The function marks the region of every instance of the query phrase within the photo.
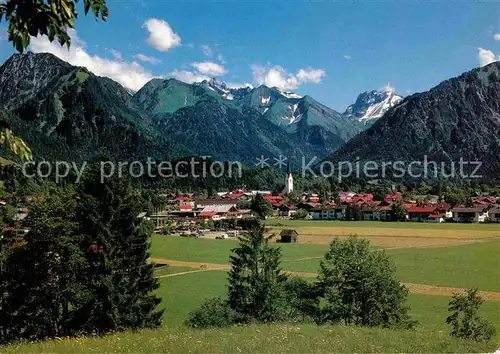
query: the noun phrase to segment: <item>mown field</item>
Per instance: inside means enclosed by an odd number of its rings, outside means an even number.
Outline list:
[[[420,323],[415,331],[394,331],[379,329],[336,326],[318,327],[314,325],[294,324],[280,324],[257,326],[239,326],[226,329],[200,330],[189,329],[184,324],[190,312],[198,307],[206,297],[224,296],[227,290],[227,274],[225,270],[210,270],[202,265],[228,265],[231,249],[238,245],[235,239],[214,240],[155,235],[152,239],[151,257],[165,263],[172,260],[181,261],[182,266],[156,267],[155,275],[159,277],[160,287],[157,292],[162,298],[161,307],[165,309],[163,327],[157,330],[120,333],[100,338],[61,339],[38,343],[11,345],[0,349],[0,353],[49,353],[128,352],[132,353],[181,352],[203,353],[210,352],[463,352],[494,352],[500,345],[500,301],[485,301],[481,314],[493,323],[497,330],[496,337],[490,343],[477,343],[453,339],[449,335],[449,327],[445,323],[450,295],[426,295],[419,293],[411,293],[408,300],[412,317]],[[461,288],[476,286],[483,291],[500,292],[500,241],[491,225],[474,225],[476,230],[464,224],[462,229],[456,229],[456,224],[438,225],[403,223],[391,223],[391,229],[381,229],[381,223],[350,223],[348,227],[367,233],[377,230],[394,233],[390,238],[407,240],[414,231],[423,233],[421,237],[432,241],[455,238],[467,242],[462,244],[438,244],[421,246],[414,244],[401,249],[379,245],[373,252],[379,252],[383,248],[395,262],[399,279],[403,282]],[[283,249],[283,269],[291,271],[316,273],[321,259],[329,247],[326,243],[272,244]],[[325,226],[323,221],[314,226],[308,225],[312,232],[337,234],[337,222],[326,222],[332,226]],[[289,221],[288,227],[300,228],[312,221]],[[469,236],[451,236],[454,231]],[[372,236],[360,234],[372,242]]]
[[[324,227],[351,227],[374,228],[401,228],[405,229],[442,230],[472,230],[495,231],[500,232],[500,224],[486,223],[477,224],[469,223],[438,223],[406,222],[391,222],[369,221],[349,221],[327,220],[294,220],[268,219],[263,222],[268,226],[275,226],[279,225],[290,227],[301,227],[305,226]]]
[[[485,240],[500,238],[500,224],[441,224],[406,222],[402,223],[396,222],[386,222],[364,221],[354,222],[319,220],[276,220],[265,220],[270,233],[277,235],[284,229],[294,228],[299,234],[299,243],[310,244],[328,244],[336,237],[342,238],[354,234],[365,237],[375,246],[386,248],[434,247],[460,245]]]
[[[500,291],[500,256],[500,240],[493,240],[488,242],[474,243],[451,247],[394,249],[386,251],[395,262],[399,279],[404,282],[464,288],[474,286],[485,291]],[[203,263],[229,264],[230,249],[236,247],[237,242],[231,239],[223,240],[209,240],[171,236],[154,236],[152,240],[152,257],[168,260],[178,260]],[[320,260],[328,249],[328,245],[304,244],[279,244],[275,247],[281,247],[283,255],[282,268],[288,270],[306,272],[317,272]]]

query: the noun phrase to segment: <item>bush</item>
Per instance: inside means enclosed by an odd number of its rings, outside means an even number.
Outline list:
[[[481,318],[478,313],[480,307],[484,301],[477,293],[479,289],[475,288],[468,289],[466,294],[457,294],[453,295],[453,299],[449,302],[449,306],[448,310],[452,314],[446,318],[446,323],[452,326],[451,336],[478,341],[488,341],[495,333],[495,328],[487,321]]]
[[[287,300],[288,311],[287,318],[292,321],[305,322],[313,322],[317,315],[317,311],[319,303],[318,290],[316,284],[308,281],[302,278],[294,277],[287,281],[284,287]]]
[[[305,219],[309,214],[307,210],[303,209],[299,209],[290,217],[295,220],[300,219]]]
[[[318,310],[316,319],[318,323],[340,323],[369,326],[410,328],[413,324],[408,315],[408,308],[403,305],[408,294],[408,289],[400,284],[395,277],[395,266],[385,252],[371,249],[368,241],[351,235],[347,240],[336,239],[331,243],[330,248],[321,264],[318,279],[318,288],[321,306]]]
[[[236,322],[236,314],[229,306],[227,302],[220,298],[211,298],[205,300],[202,304],[200,308],[190,313],[187,323],[190,327],[199,328],[222,327],[226,327],[231,325]]]

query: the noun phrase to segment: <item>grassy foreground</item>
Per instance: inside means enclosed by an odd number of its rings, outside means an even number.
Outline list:
[[[269,325],[236,326],[226,329],[192,330],[188,328],[153,330],[119,333],[100,338],[62,339],[29,344],[18,344],[0,349],[1,353],[119,353],[206,353],[227,352],[292,353],[329,352],[486,352],[493,352],[496,348],[494,343],[478,343],[455,339],[440,331],[426,331],[422,330],[406,331],[396,331],[383,329],[339,326],[321,326],[298,324],[275,324]]]

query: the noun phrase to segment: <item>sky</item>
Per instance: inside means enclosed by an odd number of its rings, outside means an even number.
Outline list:
[[[90,15],[85,17],[82,11],[71,34],[73,41],[70,51],[42,37],[32,38],[30,50],[34,52],[50,52],[75,65],[85,66],[97,75],[110,77],[131,90],[137,90],[153,77],[174,78],[193,83],[213,76],[233,87],[264,84],[310,96],[340,112],[353,102],[359,93],[369,90],[393,90],[403,96],[427,90],[444,80],[472,69],[500,59],[500,1],[479,1],[330,1],[320,2],[264,0],[227,1],[133,0],[108,1],[109,15],[106,22],[96,20]],[[6,42],[5,23],[0,23],[0,61],[4,61],[15,52],[11,44]]]

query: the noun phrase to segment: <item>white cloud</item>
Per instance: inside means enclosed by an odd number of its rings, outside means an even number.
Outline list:
[[[186,70],[178,70],[176,69],[168,74],[169,77],[172,77],[183,82],[188,83],[200,82],[204,80],[210,80],[210,77],[204,75],[197,72],[190,71]]]
[[[490,50],[489,50],[482,48],[478,48],[478,56],[479,64],[481,67],[489,64],[498,60],[500,60],[500,56],[496,56],[495,53]]]
[[[326,75],[324,70],[320,69],[306,68],[308,69],[300,69],[296,76],[298,78],[299,82],[308,83],[306,82],[315,83],[320,83],[323,77]]]
[[[46,36],[31,37],[31,50],[36,53],[44,52],[51,53],[73,65],[85,67],[96,75],[108,77],[118,82],[125,87],[135,91],[140,89],[143,85],[154,77],[151,73],[145,70],[141,65],[134,61],[130,62],[112,60],[93,55],[88,54],[85,49],[86,43],[80,39],[75,31],[70,28],[69,33],[72,39],[72,44],[69,50],[65,47],[60,46],[57,41],[50,42]]]
[[[496,33],[495,35],[494,33],[494,40],[499,41],[500,39],[500,33]]]
[[[200,73],[204,75],[214,76],[212,77],[224,75],[228,71],[223,66],[216,63],[210,62],[194,62],[190,65],[192,66]]]
[[[344,57],[344,59],[348,60],[352,59],[352,56],[345,54]]]
[[[226,83],[227,86],[232,89],[236,89],[248,87],[252,89],[253,87],[254,86],[249,83]]]
[[[134,57],[139,60],[143,62],[151,63],[152,64],[156,64],[160,62],[161,62],[161,60],[155,57],[149,56],[139,53],[134,56]]]
[[[147,43],[151,46],[161,51],[167,51],[170,49],[181,45],[181,37],[176,33],[175,33],[167,22],[163,20],[154,18],[149,18],[143,25],[150,33],[147,39]]]
[[[385,92],[395,92],[395,88],[393,85],[392,87],[390,83],[388,83],[388,84],[382,87],[381,90]]]
[[[277,87],[284,90],[293,90],[306,83],[319,83],[326,74],[324,70],[311,68],[300,69],[295,75],[289,73],[281,66],[277,65],[270,67],[266,67],[255,64],[251,66],[254,80],[257,84],[261,85],[263,84],[270,87]]]
[[[123,59],[122,54],[118,51],[114,49],[109,49],[109,51],[113,56],[116,60],[121,61]]]
[[[204,55],[208,57],[211,57],[213,55],[213,51],[209,45],[201,45],[201,49],[202,49]]]

